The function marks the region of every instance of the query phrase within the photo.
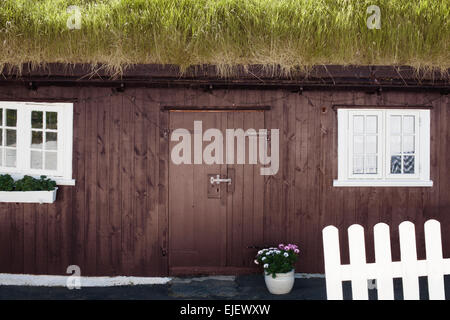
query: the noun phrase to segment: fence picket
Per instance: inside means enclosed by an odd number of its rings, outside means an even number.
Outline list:
[[[339,230],[333,226],[328,226],[323,229],[323,236],[327,297],[330,300],[343,300],[342,281],[350,280],[352,284],[353,299],[368,299],[368,287],[367,280],[377,279],[378,300],[394,300],[393,278],[402,277],[404,300],[415,300],[420,298],[419,283],[418,276],[428,276],[429,298],[435,300],[445,299],[444,275],[450,274],[450,258],[443,259],[440,222],[433,220],[428,220],[425,224],[426,260],[417,260],[415,229],[414,224],[408,221],[402,222],[399,226],[401,261],[392,261],[389,226],[383,223],[374,225],[375,263],[367,263],[366,258],[364,234],[364,228],[359,225],[353,225],[348,228],[348,232],[350,255],[350,264],[341,265],[340,255]]]
[[[351,280],[353,300],[368,300],[368,285],[366,271],[365,267],[367,262],[366,259],[365,246],[364,233],[364,229],[361,225],[354,224],[348,228],[349,247],[350,263],[353,271]]]
[[[326,278],[326,284],[327,300],[343,300],[342,281],[340,275],[340,269],[341,265],[340,252],[338,229],[333,226],[328,226],[323,229],[323,244],[325,253],[324,255],[324,259]]]
[[[374,226],[374,237],[375,255],[377,279],[377,291],[379,300],[393,300],[394,298],[393,276],[392,267],[392,260],[390,236],[389,226],[384,223],[379,223]]]
[[[428,220],[425,224],[425,235],[426,253],[428,280],[429,298],[433,300],[445,300],[444,277],[444,271],[441,235],[440,223],[435,220]]]
[[[399,231],[401,258],[403,276],[402,280],[404,300],[417,300],[420,298],[419,289],[419,284],[417,268],[417,254],[416,247],[415,228],[413,223],[408,221],[403,221],[399,226]]]

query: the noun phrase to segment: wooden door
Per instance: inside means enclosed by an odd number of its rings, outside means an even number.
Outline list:
[[[198,274],[237,273],[254,268],[253,261],[256,250],[252,247],[261,245],[263,241],[263,231],[264,176],[260,175],[259,164],[249,164],[248,149],[248,139],[246,138],[245,164],[230,164],[226,164],[226,129],[247,129],[252,128],[257,131],[264,128],[264,111],[241,112],[169,112],[170,133],[179,128],[187,129],[191,134],[191,164],[176,164],[169,158],[169,274]],[[202,164],[194,164],[194,141],[202,138],[203,133],[210,128],[220,129],[223,137],[223,164],[206,164],[202,158]],[[210,181],[210,177],[232,178],[232,184],[222,183],[213,186]],[[194,121],[202,121],[202,130],[194,133]],[[179,141],[170,141],[169,153]],[[205,140],[202,144],[202,153],[210,142]],[[235,163],[237,151],[235,146]]]

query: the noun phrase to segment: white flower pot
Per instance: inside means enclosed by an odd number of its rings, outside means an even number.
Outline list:
[[[26,203],[53,203],[56,199],[57,188],[53,189],[55,190],[49,191],[0,191],[0,202]]]
[[[292,289],[295,281],[294,274],[294,269],[289,272],[285,273],[276,273],[276,277],[274,279],[272,276],[265,273],[265,282],[268,289],[270,293],[275,294],[285,294],[289,293]]]

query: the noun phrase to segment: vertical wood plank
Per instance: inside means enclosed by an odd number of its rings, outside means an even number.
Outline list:
[[[128,99],[122,99],[122,106],[121,115],[122,119],[120,152],[121,156],[121,190],[122,194],[121,201],[122,231],[122,246],[121,251],[122,271],[126,274],[132,274],[133,270],[134,246],[135,245],[134,238],[135,229],[134,220],[134,209],[133,202],[134,186],[133,182],[134,176],[134,165],[133,161],[134,147],[134,138],[133,134],[134,122],[134,106]]]
[[[23,251],[24,259],[24,274],[36,274],[36,236],[37,238],[36,229],[36,212],[34,204],[24,204],[24,253]]]
[[[96,205],[98,188],[97,184],[97,180],[98,134],[98,108],[99,100],[86,100],[86,131],[85,136],[86,142],[85,146],[86,158],[85,168],[86,172],[86,183],[85,212],[86,216],[85,225],[86,229],[84,246],[85,250],[85,275],[96,275],[97,269],[97,248],[98,244],[97,239],[97,209]],[[94,92],[94,89],[90,89],[91,98],[99,94]]]
[[[255,245],[253,241],[254,237],[253,230],[253,226],[254,186],[253,165],[249,164],[249,138],[244,138],[246,158],[243,167],[243,185],[244,189],[243,196],[242,212],[243,218],[243,244],[242,248],[243,254],[243,260],[241,266],[245,266],[247,267],[251,266],[253,252],[247,248],[253,245]],[[244,119],[242,129],[245,131],[250,128],[254,128],[255,113],[250,113],[248,112],[243,114]]]
[[[296,237],[296,241],[302,251],[308,254],[309,246],[308,227],[309,223],[307,222],[309,217],[308,212],[308,200],[307,196],[311,187],[306,183],[309,169],[307,160],[308,158],[308,146],[309,142],[308,137],[308,124],[310,116],[310,109],[307,101],[303,96],[296,95],[296,108],[295,112],[296,122],[296,137],[295,182],[295,223],[291,226],[295,231]],[[308,271],[310,266],[303,256],[298,263],[302,271]]]
[[[60,226],[61,230],[61,241],[62,243],[60,252],[61,256],[60,261],[60,267],[59,274],[65,274],[66,270],[69,265],[73,264],[72,255],[72,241],[73,235],[71,234],[72,228],[73,219],[72,214],[72,208],[73,202],[71,186],[68,186],[62,189],[64,190],[63,197],[63,201],[61,201],[59,209],[60,210],[61,220]]]
[[[8,273],[12,272],[11,255],[11,246],[10,244],[12,239],[11,234],[10,216],[8,213],[9,210],[8,203],[0,203],[0,267],[3,272]]]
[[[307,224],[307,232],[310,239],[308,243],[308,249],[304,251],[307,265],[311,266],[314,265],[317,258],[317,250],[320,250],[320,244],[313,237],[320,234],[320,221],[321,185],[320,183],[323,178],[321,171],[320,161],[322,152],[321,147],[321,134],[319,108],[322,92],[303,93],[307,103],[309,110],[308,126],[307,161],[308,173],[306,182],[308,186],[307,196],[307,215],[304,223]]]
[[[142,105],[144,121],[146,136],[146,172],[145,176],[146,194],[146,209],[144,221],[145,227],[144,233],[145,241],[145,249],[144,262],[145,268],[144,272],[147,274],[160,274],[160,264],[154,261],[159,261],[162,257],[161,250],[159,246],[159,239],[158,202],[158,195],[159,161],[158,157],[159,131],[159,106],[146,96],[146,90],[141,89],[136,91],[136,96]]]
[[[159,154],[158,199],[158,214],[159,236],[159,244],[160,250],[165,254],[169,248],[169,234],[168,205],[169,207],[168,198],[169,200],[168,191],[168,186],[169,174],[168,170],[169,166],[168,162],[169,160],[169,143],[170,135],[168,131],[169,125],[168,112],[159,112],[159,139],[158,143],[159,147]],[[166,254],[162,256],[160,263],[160,274],[168,274],[169,268],[168,259],[168,255]],[[160,89],[159,94],[160,101],[163,98],[164,94]]]
[[[9,203],[9,212],[11,224],[11,255],[12,273],[23,273],[24,236],[23,205],[19,203]]]
[[[285,190],[284,196],[286,204],[285,203],[286,217],[287,241],[291,243],[295,243],[296,234],[299,230],[294,230],[293,226],[295,225],[295,200],[296,196],[295,191],[295,169],[296,149],[297,145],[296,140],[296,108],[297,108],[295,96],[286,97],[283,107],[285,116],[283,125],[285,133],[284,145],[287,152],[282,152],[286,155],[285,168],[283,168],[283,164],[279,163],[279,170],[283,170],[283,183]]]
[[[111,236],[110,213],[108,209],[108,173],[111,169],[108,168],[110,152],[110,148],[109,131],[111,119],[111,100],[116,97],[103,98],[98,105],[97,130],[97,160],[96,164],[97,170],[97,174],[96,178],[97,182],[96,205],[95,209],[97,216],[96,222],[97,226],[97,261],[96,267],[99,275],[113,274],[113,266],[111,256]]]
[[[263,222],[264,218],[264,176],[261,175],[260,172],[261,165],[254,165],[253,168],[253,236],[253,241],[252,245],[256,245],[260,246],[264,244],[264,226]],[[254,114],[254,129],[259,133],[259,129],[264,129],[264,122],[265,112],[264,112]],[[253,91],[250,97],[252,102],[256,100],[257,104],[259,100],[259,95]],[[253,257],[257,254],[254,252]],[[250,261],[254,261],[251,258]]]
[[[37,205],[36,208],[36,236],[36,272],[39,274],[48,274],[48,213],[47,211],[48,207],[44,205]]]
[[[48,272],[51,274],[59,274],[63,273],[61,263],[62,251],[63,247],[62,240],[62,231],[63,233],[61,222],[61,201],[64,201],[64,191],[59,192],[62,188],[58,191],[58,201],[48,206],[47,211],[48,218],[47,222],[48,224],[47,228],[48,238]]]
[[[133,154],[134,168],[134,191],[133,200],[135,204],[134,209],[134,268],[133,274],[137,275],[141,275],[145,274],[145,243],[146,221],[148,213],[147,208],[147,162],[147,140],[151,135],[150,128],[147,124],[145,118],[146,111],[142,102],[136,99],[136,90],[133,91],[134,96],[130,98],[134,108],[134,150]]]
[[[120,151],[121,141],[122,109],[123,97],[122,95],[119,96],[114,96],[110,99],[111,103],[109,110],[110,128],[109,133],[110,137],[109,150],[110,154],[108,166],[108,206],[109,220],[111,231],[110,239],[111,243],[111,267],[113,275],[125,274],[122,270],[122,206],[121,208],[122,200],[121,165],[121,160],[123,156]]]
[[[235,171],[235,181],[236,179],[235,190],[233,195],[232,210],[232,217],[233,223],[232,228],[233,232],[232,237],[232,244],[233,248],[232,261],[232,266],[242,266],[244,246],[243,238],[244,224],[244,210],[243,206],[244,200],[244,165],[240,164],[237,164],[237,158],[236,156],[234,165]],[[228,116],[228,128],[243,128],[244,123],[244,118],[242,113],[230,113],[231,119]],[[235,145],[235,156],[236,154],[237,146],[237,142]],[[230,119],[232,124],[230,127]]]
[[[80,266],[82,275],[84,274],[84,263],[85,259],[84,255],[85,237],[85,232],[86,228],[85,221],[85,200],[86,182],[85,165],[86,159],[85,155],[86,131],[86,104],[84,100],[88,94],[85,90],[81,90],[78,94],[79,98],[78,102],[74,103],[74,114],[73,121],[74,125],[73,132],[73,176],[76,181],[76,186],[72,190],[73,204],[71,209],[73,218],[72,223],[72,255],[71,263]]]

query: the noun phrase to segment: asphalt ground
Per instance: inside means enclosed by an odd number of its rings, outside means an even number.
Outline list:
[[[65,287],[4,286],[0,286],[0,300],[176,300],[280,300],[326,300],[325,278],[296,278],[293,290],[287,295],[272,295],[267,290],[262,275],[247,275],[235,277],[174,278],[168,284],[103,287],[85,287],[71,290]],[[401,279],[394,279],[394,299],[403,299]],[[421,299],[428,299],[427,279],[424,277],[419,278]],[[345,301],[351,299],[351,285],[348,281],[343,283]],[[445,276],[446,299],[450,300],[450,276]],[[369,294],[369,299],[377,299],[376,289],[370,289]]]

